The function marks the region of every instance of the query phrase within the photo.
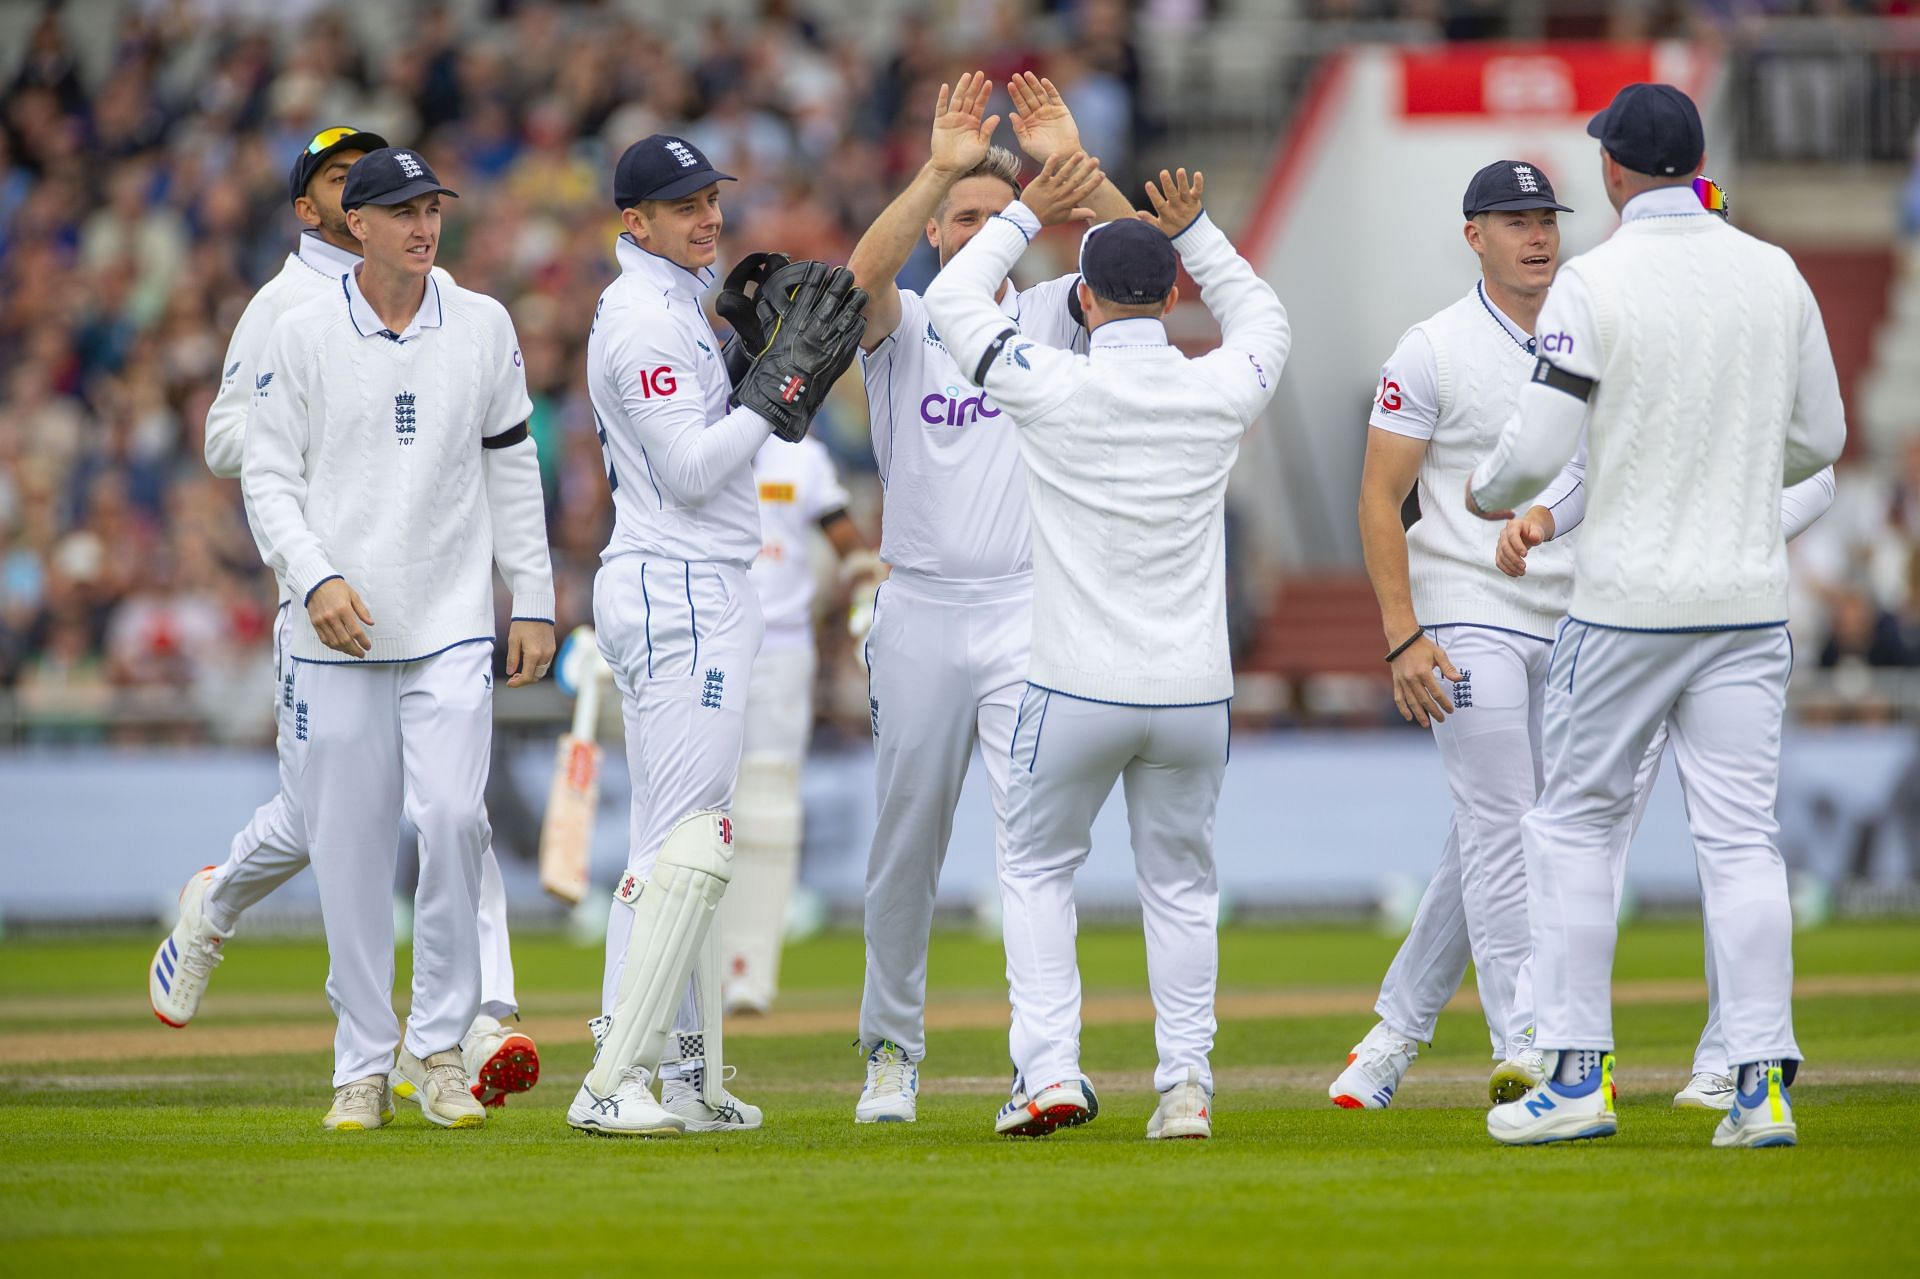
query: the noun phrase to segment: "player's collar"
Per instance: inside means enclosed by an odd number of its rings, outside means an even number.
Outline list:
[[[1474,293],[1480,303],[1491,317],[1504,328],[1517,345],[1529,354],[1534,354],[1533,336],[1509,317],[1495,304],[1491,300],[1484,289],[1484,281],[1476,282]]]
[[[1160,319],[1149,317],[1129,317],[1107,321],[1091,331],[1089,339],[1090,348],[1166,346],[1170,343],[1163,323]]]
[[[1643,218],[1705,215],[1706,211],[1689,183],[1688,185],[1655,188],[1638,194],[1626,203],[1620,214],[1623,225]]]
[[[696,299],[714,283],[717,273],[711,268],[689,269],[641,246],[623,231],[616,240],[616,258],[623,272],[638,275],[657,283],[664,289],[690,299]]]
[[[350,271],[361,262],[360,256],[332,244],[324,239],[317,230],[309,229],[300,236],[295,252],[296,258],[304,265],[332,279]]]
[[[388,329],[361,291],[356,272],[348,269],[343,275],[342,285],[351,318],[357,333],[363,337],[382,336],[392,341],[404,343],[420,336],[423,330],[442,328],[444,318],[438,280],[430,275],[427,279],[425,292],[420,306],[404,331],[397,334]]]

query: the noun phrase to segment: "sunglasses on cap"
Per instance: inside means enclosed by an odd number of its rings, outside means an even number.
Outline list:
[[[1730,216],[1730,200],[1724,188],[1712,179],[1704,176],[1699,176],[1692,181],[1693,189],[1703,208],[1725,219]]]
[[[307,145],[305,150],[308,155],[317,155],[337,143],[362,131],[349,125],[328,128],[317,133]]]

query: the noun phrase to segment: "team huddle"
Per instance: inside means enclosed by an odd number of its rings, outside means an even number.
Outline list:
[[[1034,1137],[1094,1120],[1100,1103],[1082,1065],[1073,883],[1102,805],[1123,782],[1145,928],[1158,1057],[1149,1139],[1211,1137],[1219,906],[1211,837],[1231,736],[1224,521],[1227,476],[1282,374],[1291,334],[1281,302],[1204,212],[1202,175],[1162,172],[1141,214],[1089,156],[1059,91],[1031,73],[1010,81],[1011,129],[1039,176],[992,140],[991,83],[976,71],[939,90],[927,163],[839,266],[750,253],[718,280],[723,174],[685,140],[657,133],[626,149],[612,175],[623,230],[587,342],[588,385],[615,518],[592,594],[596,644],[620,696],[632,795],[627,864],[614,890],[591,1066],[565,1116],[586,1133],[656,1137],[759,1128],[763,1112],[730,1090],[723,1016],[770,1007],[801,842],[799,780],[812,713],[810,526],[840,555],[869,672],[877,806],[866,884],[860,1124],[916,1120],[934,896],[966,770],[978,749],[993,804],[1010,1000],[1013,1084],[994,1131]],[[1455,805],[1444,854],[1362,1040],[1329,1093],[1344,1108],[1385,1108],[1472,958],[1496,1058],[1488,1132],[1512,1144],[1614,1132],[1609,972],[1626,845],[1669,744],[1688,796],[1707,916],[1710,1019],[1682,1103],[1727,1107],[1715,1145],[1793,1143],[1790,918],[1771,814],[1787,673],[1784,540],[1824,511],[1845,428],[1819,310],[1788,258],[1708,213],[1694,189],[1704,153],[1694,105],[1670,87],[1635,85],[1593,123],[1620,232],[1562,267],[1553,186],[1536,167],[1502,160],[1476,173],[1462,208],[1484,278],[1465,299],[1407,332],[1386,367],[1371,418],[1359,516],[1401,713],[1433,728]],[[519,1030],[504,895],[483,799],[492,741],[495,569],[512,597],[503,669],[510,689],[542,679],[555,659],[554,594],[522,359],[507,311],[434,266],[446,189],[420,154],[344,126],[319,133],[292,165],[289,196],[308,231],[236,327],[205,437],[209,467],[241,481],[251,528],[282,592],[275,642],[280,791],[182,892],[180,919],[148,973],[155,1015],[186,1025],[244,912],[310,862],[320,887],[336,1030],[330,1130],[380,1128],[403,1098],[439,1127],[469,1128],[540,1077],[538,1048]],[[878,557],[861,542],[827,453],[807,431],[828,390],[859,359],[886,508]],[[395,1017],[392,891],[402,819],[420,836],[411,1009]],[[1043,228],[1087,222],[1073,273],[1018,290],[1009,275]],[[1168,340],[1182,267],[1222,332],[1217,348],[1190,358]],[[895,283],[923,235],[941,266],[924,297]],[[1417,484],[1421,518],[1403,529],[1399,510]]]

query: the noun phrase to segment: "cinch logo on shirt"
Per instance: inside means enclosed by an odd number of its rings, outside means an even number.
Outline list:
[[[1574,348],[1574,340],[1570,335],[1562,332],[1545,335],[1539,339],[1540,349],[1548,353],[1561,354],[1571,354]]]
[[[982,419],[1000,416],[1001,411],[989,404],[984,394],[962,397],[956,387],[948,386],[945,393],[928,394],[920,403],[920,415],[924,423],[932,425],[966,426]]]
[[[410,392],[403,392],[395,396],[394,423],[398,443],[404,446],[413,444],[416,432],[416,422],[415,395]]]
[[[762,482],[759,486],[759,499],[764,502],[791,504],[796,501],[796,486],[790,483]]]

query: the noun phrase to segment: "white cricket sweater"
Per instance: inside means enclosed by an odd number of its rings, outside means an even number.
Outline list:
[[[1369,421],[1376,427],[1428,441],[1417,483],[1421,518],[1407,531],[1409,583],[1416,616],[1424,626],[1480,625],[1551,639],[1566,609],[1573,582],[1573,542],[1560,536],[1529,553],[1525,577],[1511,578],[1496,567],[1495,554],[1502,526],[1473,516],[1460,499],[1473,468],[1495,445],[1537,360],[1527,349],[1528,335],[1499,313],[1478,284],[1465,297],[1409,330],[1386,367],[1382,383],[1405,393],[1406,402],[1382,396]]]
[[[255,388],[258,363],[274,323],[289,310],[314,298],[337,296],[340,277],[359,264],[360,256],[325,241],[316,231],[304,232],[279,272],[256,292],[239,318],[227,349],[220,388],[207,413],[203,434],[204,459],[212,473],[221,478],[237,478],[241,475],[245,429]],[[433,275],[444,285],[452,285],[452,277],[436,266]],[[255,540],[264,561],[267,548],[256,533]],[[283,581],[279,586],[283,600],[291,596]]]
[[[1702,630],[1776,624],[1786,620],[1788,577],[1781,521],[1782,488],[1809,478],[1839,457],[1846,427],[1832,359],[1816,301],[1788,255],[1703,211],[1688,186],[1649,191],[1628,202],[1614,237],[1562,267],[1539,319],[1542,363],[1498,445],[1473,476],[1473,497],[1484,510],[1506,509],[1539,490],[1575,452],[1583,424],[1588,431],[1587,512],[1578,548],[1570,615],[1590,624],[1627,629]],[[1598,383],[1587,402],[1543,382],[1552,367]]]
[[[350,272],[331,293],[286,312],[268,337],[246,433],[242,478],[250,519],[267,549],[268,562],[303,604],[322,581],[341,576],[358,591],[374,619],[371,653],[358,660],[322,645],[303,607],[295,610],[292,651],[301,660],[336,663],[416,661],[456,644],[495,637],[489,560],[496,562],[512,594],[515,619],[553,620],[553,588],[535,446],[522,428],[531,411],[518,343],[505,308],[492,298],[430,278],[421,309],[404,333],[386,331]]]
[[[1034,546],[1034,603],[1029,682],[1084,699],[1135,705],[1205,704],[1231,698],[1233,687],[1225,608],[1224,511],[1227,481],[1245,431],[1270,400],[1291,342],[1286,315],[1273,291],[1204,215],[1173,240],[1223,333],[1220,348],[1192,360],[1170,345],[1158,319],[1112,320],[1093,331],[1086,355],[1050,347],[1021,335],[992,297],[1039,227],[1029,208],[1017,201],[992,219],[941,272],[925,296],[932,321],[964,373],[1012,416],[1027,466]]]

